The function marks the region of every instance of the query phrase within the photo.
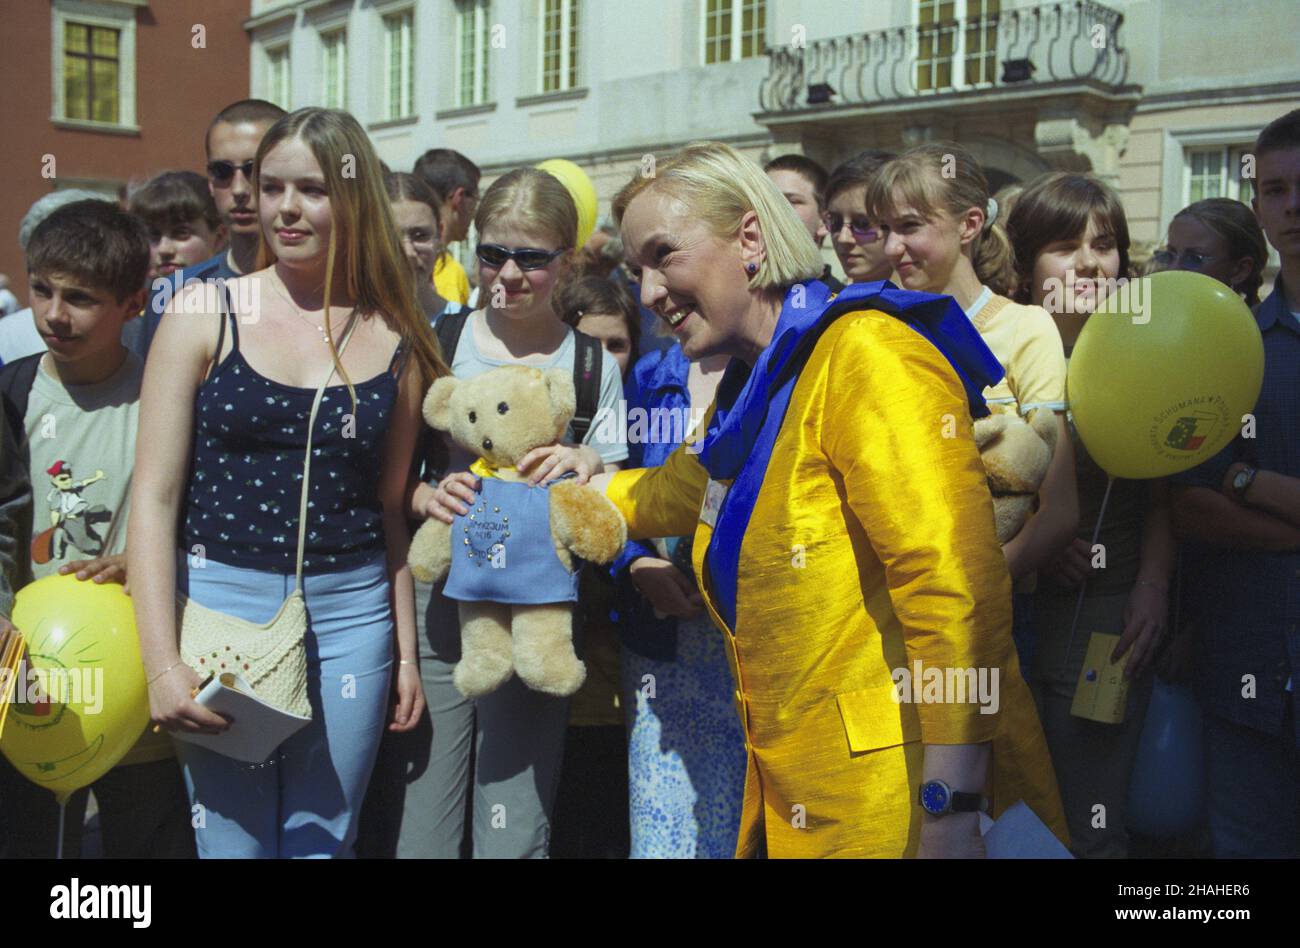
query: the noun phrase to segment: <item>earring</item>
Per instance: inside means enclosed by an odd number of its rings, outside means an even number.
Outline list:
[[[745,264],[745,269],[748,275],[752,276],[756,273],[758,269],[758,265],[752,262]]]

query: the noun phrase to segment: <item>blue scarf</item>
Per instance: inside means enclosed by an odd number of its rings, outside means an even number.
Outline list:
[[[787,292],[772,340],[751,368],[733,358],[718,388],[715,411],[699,449],[698,459],[713,480],[733,480],[718,515],[706,560],[712,592],[721,616],[734,633],[738,572],[741,544],[796,382],[823,331],[841,314],[876,309],[900,319],[931,342],[948,360],[965,387],[972,418],[989,414],[981,392],[1004,377],[1003,369],[962,310],[951,297],[900,290],[887,281],[850,285],[832,300],[827,285],[817,281],[795,285]]]

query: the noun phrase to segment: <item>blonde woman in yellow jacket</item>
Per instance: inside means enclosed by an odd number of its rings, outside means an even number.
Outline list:
[[[993,817],[1021,799],[1065,842],[1066,834],[1050,758],[1011,644],[1010,577],[995,535],[991,498],[971,431],[971,412],[984,412],[980,389],[1001,370],[951,301],[871,283],[845,291],[850,301],[830,301],[818,253],[789,206],[757,167],[724,144],[702,142],[659,164],[655,176],[634,178],[613,202],[630,260],[642,267],[642,302],[670,324],[689,359],[724,353],[734,356],[707,422],[662,466],[595,478],[628,520],[631,537],[695,534],[694,565],[708,609],[726,643],[749,760],[737,856],[981,856],[983,851],[976,811],[931,816],[917,802],[922,783],[939,780],[956,793],[977,795]]]

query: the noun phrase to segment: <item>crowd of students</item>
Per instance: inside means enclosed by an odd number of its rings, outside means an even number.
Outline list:
[[[610,570],[584,569],[575,630],[588,681],[572,700],[534,693],[515,678],[485,698],[467,699],[452,684],[461,637],[454,601],[410,577],[405,551],[420,520],[466,515],[479,487],[469,456],[426,431],[420,403],[433,380],[514,364],[573,372],[578,412],[562,442],[533,451],[519,466],[534,483],[663,465],[686,438],[626,439],[600,420],[638,409],[698,420],[713,401],[730,359],[715,353],[693,361],[673,339],[663,300],[639,285],[646,247],[624,248],[618,220],[608,220],[580,247],[575,201],[555,177],[524,167],[499,176],[480,196],[478,167],[454,150],[426,151],[408,174],[386,168],[350,114],[243,100],[217,114],[206,133],[207,173],[165,171],[130,192],[124,208],[87,192],[59,191],[38,200],[21,224],[32,307],[1,318],[0,629],[22,584],[55,572],[128,585],[136,607],[153,723],[122,763],[73,799],[65,814],[65,856],[78,850],[88,791],[96,795],[106,856],[633,857],[727,858],[737,852],[748,755],[725,644],[696,583],[690,535],[632,541]],[[1258,136],[1252,202],[1201,200],[1177,214],[1149,267],[1195,270],[1220,280],[1254,307],[1267,357],[1256,430],[1204,465],[1165,481],[1116,481],[1102,523],[1106,567],[1095,569],[1091,543],[1109,478],[1091,459],[1071,420],[1065,383],[1070,352],[1099,301],[1134,272],[1124,208],[1113,188],[1086,173],[1051,172],[997,199],[977,161],[957,143],[927,143],[897,154],[868,149],[828,172],[803,155],[781,155],[763,169],[817,248],[829,238],[845,281],[822,267],[825,291],[882,280],[955,300],[1006,373],[983,393],[992,412],[1053,414],[1060,435],[1032,516],[1002,551],[1014,584],[1012,638],[1045,734],[1074,852],[1090,858],[1131,854],[1123,811],[1158,656],[1175,647],[1193,655],[1206,728],[1209,843],[1217,856],[1300,856],[1300,738],[1293,698],[1300,643],[1300,110],[1277,119]],[[267,622],[296,587],[308,602],[311,723],[257,768],[167,736],[165,731],[219,732],[226,723],[191,698],[200,677],[179,658],[175,594],[253,622]],[[1105,725],[1070,714],[1088,640],[1074,626],[1117,633],[1131,683],[1124,722]],[[52,798],[0,761],[0,855],[53,856],[60,812]],[[468,235],[477,233],[475,287],[446,247]],[[1259,299],[1270,243],[1282,260],[1271,294]],[[311,515],[299,546],[299,490]],[[1259,686],[1243,701],[1244,674]]]

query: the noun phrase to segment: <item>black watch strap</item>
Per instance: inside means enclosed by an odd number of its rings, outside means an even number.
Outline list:
[[[985,809],[985,798],[978,793],[951,791],[951,812],[978,812]]]

